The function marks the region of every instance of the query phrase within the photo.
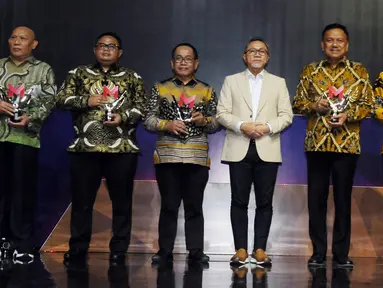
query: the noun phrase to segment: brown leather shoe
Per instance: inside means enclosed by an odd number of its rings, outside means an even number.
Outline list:
[[[242,265],[241,267],[231,266],[231,268],[233,272],[232,276],[233,288],[235,284],[241,284],[246,283],[246,277],[248,270],[248,269],[246,266]]]
[[[250,262],[261,266],[265,266],[267,267],[272,265],[272,261],[271,260],[268,256],[266,252],[262,249],[257,249],[256,251],[251,254]]]
[[[231,266],[232,265],[236,265],[240,266],[245,264],[249,262],[248,258],[248,254],[246,250],[242,248],[240,249],[238,249],[234,255],[232,257],[230,261]]]
[[[251,271],[251,272],[255,277],[257,282],[261,281],[265,276],[266,272],[265,269],[259,266],[256,266],[256,268],[252,268]]]

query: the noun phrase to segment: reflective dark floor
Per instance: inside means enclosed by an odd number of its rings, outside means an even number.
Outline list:
[[[383,259],[371,258],[353,258],[356,264],[353,271],[332,268],[330,263],[326,269],[308,270],[306,264],[307,259],[302,257],[274,256],[272,270],[266,271],[259,267],[249,265],[235,271],[230,268],[228,261],[230,255],[212,255],[209,267],[193,266],[186,265],[184,255],[176,255],[173,267],[162,267],[158,268],[152,267],[149,254],[129,254],[125,265],[119,266],[109,266],[108,254],[104,253],[89,255],[88,266],[75,266],[66,268],[62,263],[62,254],[54,253],[52,254],[42,254],[40,259],[28,265],[4,263],[0,266],[0,288],[7,287],[64,287],[77,288],[90,287],[94,288],[103,287],[128,287],[137,288],[149,287],[174,288],[179,287],[188,288],[211,287],[284,287],[288,288],[297,287],[383,287]]]

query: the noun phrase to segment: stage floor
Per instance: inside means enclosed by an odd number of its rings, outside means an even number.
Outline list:
[[[272,255],[291,256],[311,256],[312,248],[308,233],[307,187],[295,185],[276,185],[274,199],[274,214],[267,246],[268,253]],[[383,188],[365,187],[354,187],[352,199],[352,232],[350,252],[350,257],[383,257]],[[205,251],[211,255],[229,255],[234,252],[232,231],[230,221],[230,184],[209,183],[206,188],[204,200],[204,217],[205,221],[204,246]],[[156,182],[148,181],[136,181],[133,200],[133,221],[131,243],[128,252],[141,253],[152,253],[158,251],[158,220],[160,208],[160,198]],[[109,252],[109,242],[111,235],[112,208],[106,186],[104,184],[100,187],[94,209],[92,242],[90,252]],[[42,251],[64,252],[68,249],[70,212],[70,205],[50,236],[42,247]],[[177,237],[174,250],[175,253],[185,253],[184,211],[181,205],[179,213]],[[328,255],[332,255],[331,250],[334,210],[332,192],[330,192],[328,208]],[[249,209],[249,247],[252,247],[253,239],[253,221],[256,207],[253,193],[251,193]]]
[[[46,253],[41,255],[41,261],[37,259],[34,263],[27,265],[14,265],[8,272],[0,271],[0,287],[35,287],[44,288],[48,287],[85,288],[89,287],[93,288],[112,287],[136,288],[155,287],[168,288],[233,287],[267,287],[271,288],[330,287],[356,287],[360,288],[367,287],[383,287],[383,258],[353,258],[356,264],[352,272],[342,269],[332,269],[330,260],[327,269],[309,271],[306,265],[307,257],[285,256],[274,256],[272,270],[268,271],[249,265],[245,270],[233,272],[229,265],[229,255],[212,255],[209,267],[189,267],[185,262],[185,254],[175,255],[175,260],[173,268],[155,268],[151,266],[151,254],[129,254],[125,266],[109,266],[108,253],[90,253],[87,267],[72,267],[66,268],[62,263],[63,253]]]

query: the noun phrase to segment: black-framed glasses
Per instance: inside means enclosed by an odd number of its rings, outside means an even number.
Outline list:
[[[183,57],[179,55],[175,57],[174,60],[175,63],[183,63],[181,62],[185,61],[185,63],[190,64],[195,60],[195,58],[187,56],[185,57]]]
[[[264,56],[268,54],[268,51],[264,49],[256,49],[252,48],[247,50],[246,49],[246,53],[247,53],[251,56],[256,56],[257,54],[261,56]]]
[[[95,47],[100,49],[105,50],[116,51],[120,49],[121,48],[117,45],[112,43],[106,44],[108,43],[99,43],[95,45]]]

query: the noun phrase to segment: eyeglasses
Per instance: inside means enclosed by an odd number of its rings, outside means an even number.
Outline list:
[[[185,57],[185,58],[181,56],[177,56],[174,58],[174,62],[177,63],[182,63],[184,60],[187,64],[191,64],[195,59],[196,58],[190,57]]]
[[[260,56],[264,56],[269,53],[268,52],[267,50],[259,49],[260,50],[256,49],[249,49],[245,52],[247,53],[251,56],[256,56],[258,53]]]
[[[104,43],[99,43],[95,45],[95,47],[100,49],[105,50],[115,51],[121,48],[117,45],[112,43],[108,44]]]

